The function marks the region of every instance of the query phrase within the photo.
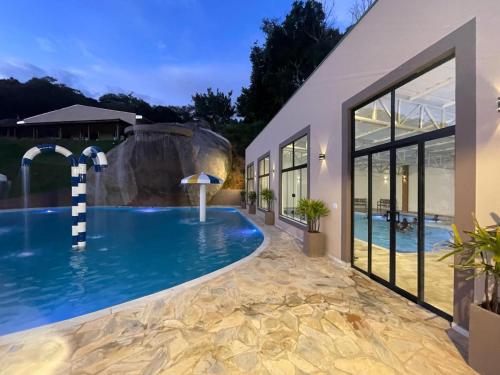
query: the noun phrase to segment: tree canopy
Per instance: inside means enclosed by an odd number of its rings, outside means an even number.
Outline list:
[[[229,123],[235,113],[235,109],[231,99],[232,91],[230,91],[226,94],[218,89],[214,92],[211,88],[208,88],[206,93],[197,93],[192,96],[195,117],[207,120],[214,130],[222,124]]]
[[[262,27],[265,37],[264,45],[255,44],[251,50],[250,57],[252,68],[250,83],[249,87],[243,88],[241,94],[237,100],[237,111],[247,122],[260,121],[268,122],[272,118],[340,40],[342,36],[340,31],[330,25],[322,3],[315,0],[296,1],[292,4],[292,8],[283,21],[264,19]]]

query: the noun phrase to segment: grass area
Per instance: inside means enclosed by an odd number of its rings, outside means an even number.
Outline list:
[[[100,147],[105,153],[117,145],[119,141],[106,140],[94,141],[55,139],[18,139],[0,138],[0,173],[6,175],[12,183],[12,188],[10,194],[11,198],[22,194],[22,187],[20,167],[22,157],[28,149],[39,144],[46,143],[55,143],[68,149],[78,157],[85,148],[91,145]],[[45,192],[70,187],[70,171],[68,162],[64,157],[58,154],[43,154],[38,156],[31,166],[31,170],[30,189],[31,193]]]

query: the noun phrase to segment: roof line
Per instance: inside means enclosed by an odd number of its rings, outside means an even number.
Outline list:
[[[31,119],[39,116],[48,114],[59,111],[63,109],[72,108],[70,107],[80,106],[98,109],[108,111],[123,113],[136,115],[136,113],[132,112],[123,111],[93,106],[82,104],[72,104],[74,105],[67,106],[57,109],[31,116],[23,119],[23,121]]]
[[[365,17],[369,12],[380,0],[374,0],[374,1],[360,18],[352,25],[348,29],[336,45],[332,49],[323,59],[316,67],[306,79],[293,93],[281,107],[280,109],[271,119],[255,138],[247,147],[246,150],[250,147],[257,138],[268,126],[282,111],[287,105],[302,88],[322,65],[344,41],[347,37],[354,29]]]

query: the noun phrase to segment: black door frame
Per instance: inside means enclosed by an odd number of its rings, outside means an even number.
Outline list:
[[[355,118],[355,111],[370,102],[390,93],[392,114],[391,119],[391,142],[355,151],[355,138],[351,136],[351,176],[354,176],[355,159],[364,156],[368,156],[368,261],[367,270],[363,270],[354,264],[354,201],[355,179],[351,180],[351,266],[358,271],[408,299],[424,307],[449,321],[453,320],[453,316],[424,301],[425,297],[424,275],[425,255],[424,251],[425,237],[425,225],[421,225],[425,220],[425,143],[430,141],[455,135],[455,126],[448,127],[401,139],[395,140],[395,88],[358,106],[351,110],[351,134],[354,134]],[[417,292],[416,296],[397,286],[395,282],[396,270],[396,199],[396,153],[398,149],[416,145],[418,149],[418,239],[417,262]],[[371,267],[372,253],[372,182],[372,155],[384,151],[390,151],[390,224],[390,244],[389,281],[373,274]]]

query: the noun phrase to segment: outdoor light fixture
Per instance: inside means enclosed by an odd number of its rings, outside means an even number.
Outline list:
[[[318,159],[321,161],[326,160],[326,154],[324,153],[320,153]]]
[[[500,114],[500,97],[498,97],[497,100],[497,112],[499,112]]]

